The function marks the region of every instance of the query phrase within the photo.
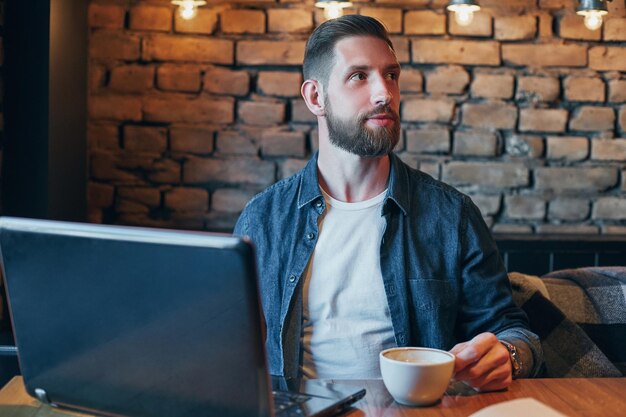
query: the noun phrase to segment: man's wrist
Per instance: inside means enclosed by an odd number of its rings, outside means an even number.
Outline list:
[[[504,340],[498,340],[508,351],[511,364],[512,368],[512,375],[513,379],[516,379],[523,375],[524,369],[524,364],[521,357],[521,354],[516,347],[516,346],[509,342]]]

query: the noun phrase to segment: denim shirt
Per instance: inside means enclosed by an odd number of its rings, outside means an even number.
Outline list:
[[[530,348],[534,365],[529,374],[536,375],[541,364],[541,348],[537,337],[529,330],[526,314],[512,302],[510,285],[501,258],[479,211],[469,197],[421,172],[410,168],[392,153],[388,189],[381,214],[387,222],[380,248],[381,270],[396,343],[400,346],[423,346],[449,350],[457,343],[466,341],[483,332],[491,332],[511,342],[522,341]],[[235,234],[249,237],[255,245],[261,298],[267,329],[266,346],[270,374],[288,377],[298,376],[302,357],[301,341],[302,327],[302,289],[304,272],[312,256],[318,237],[318,219],[325,209],[325,201],[318,186],[317,153],[302,170],[290,177],[278,182],[253,198],[244,209],[235,227]]]

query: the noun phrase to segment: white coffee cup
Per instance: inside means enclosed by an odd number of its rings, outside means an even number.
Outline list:
[[[444,394],[452,376],[454,368],[455,356],[451,353],[437,349],[417,347],[400,347],[383,350],[379,355],[381,373],[385,386],[394,399],[399,403],[404,405],[419,406],[430,405],[438,401]]]

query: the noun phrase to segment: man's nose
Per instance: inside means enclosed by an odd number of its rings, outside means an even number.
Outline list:
[[[372,89],[372,103],[377,106],[390,104],[393,95],[389,85],[384,78],[378,77],[374,82]]]

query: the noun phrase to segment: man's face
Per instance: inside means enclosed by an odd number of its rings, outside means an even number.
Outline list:
[[[399,109],[400,101],[398,81],[400,68],[394,53],[384,41],[375,37],[359,36],[342,39],[335,45],[335,61],[329,77],[324,103],[330,142],[340,148],[362,157],[372,157],[385,155],[391,152],[399,141],[400,129]]]

